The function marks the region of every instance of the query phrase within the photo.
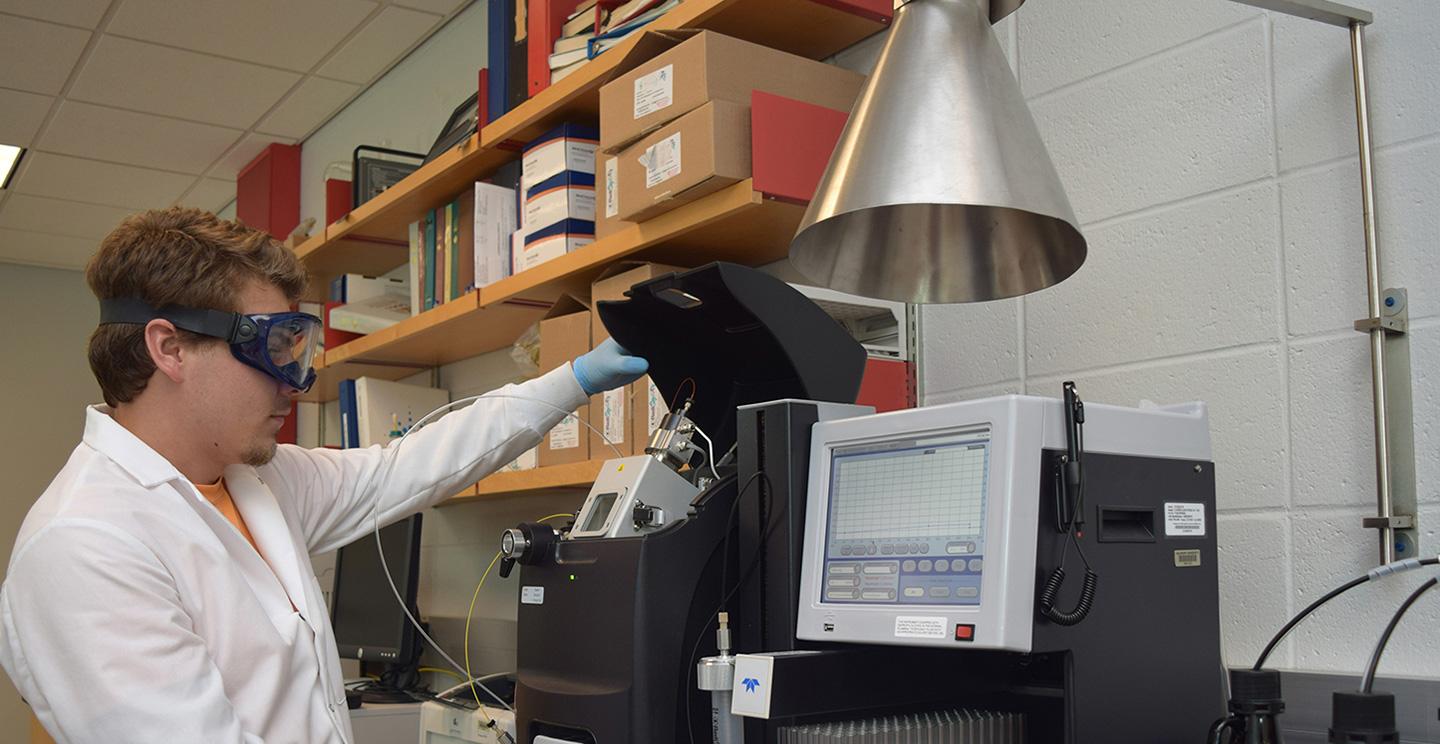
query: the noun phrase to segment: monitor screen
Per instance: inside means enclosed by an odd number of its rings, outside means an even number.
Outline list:
[[[829,512],[824,543],[823,604],[979,605],[985,552],[990,443],[990,428],[975,428],[928,437],[913,436],[834,448],[831,460]]]
[[[342,657],[385,662],[407,662],[417,648],[414,630],[397,601],[383,572],[373,533],[368,534],[341,549],[337,554],[332,619],[335,637]],[[380,536],[389,570],[397,588],[414,613],[418,575],[420,532],[420,514],[382,528]]]

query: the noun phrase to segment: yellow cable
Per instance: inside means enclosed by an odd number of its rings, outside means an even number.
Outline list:
[[[469,638],[474,609],[480,592],[491,571],[500,559],[502,554],[498,550],[482,575],[473,593],[467,613],[463,642],[464,648],[465,677],[477,704],[477,709],[486,720],[487,726],[494,727],[494,723],[485,712],[475,685],[475,677],[471,669]],[[542,523],[552,519],[575,516],[570,513],[557,513],[535,520]]]
[[[416,670],[419,672],[429,672],[447,675],[463,682],[465,681],[461,675],[451,670],[437,667],[421,667]]]

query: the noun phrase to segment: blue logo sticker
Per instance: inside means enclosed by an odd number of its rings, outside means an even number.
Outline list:
[[[760,684],[759,680],[748,677],[742,680],[742,685],[746,688],[747,692],[753,693]]]

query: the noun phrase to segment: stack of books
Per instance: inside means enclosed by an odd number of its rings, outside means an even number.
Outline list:
[[[553,52],[549,57],[552,85],[571,73],[587,60],[589,43],[596,35],[596,29],[610,16],[608,11],[597,8],[597,0],[583,0],[568,17],[561,29],[561,36],[554,44]]]
[[[630,35],[663,15],[680,4],[681,0],[629,0],[610,11],[607,19],[600,26],[600,31],[589,44],[588,57],[592,58],[609,48],[619,44]]]

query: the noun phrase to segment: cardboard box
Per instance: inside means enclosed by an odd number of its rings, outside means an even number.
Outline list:
[[[715,99],[748,105],[752,90],[759,90],[839,110],[850,111],[866,77],[838,67],[705,30],[688,38],[600,88],[600,150],[611,155],[665,124]]]
[[[542,374],[554,370],[591,349],[591,309],[582,299],[567,294],[559,298],[539,323],[540,345],[540,370]],[[587,461],[590,455],[590,435],[588,427],[582,422],[590,419],[589,405],[577,409],[575,419],[566,419],[552,429],[541,443],[538,458],[539,467]]]
[[[609,459],[617,456],[604,440],[608,438],[620,452],[622,457],[642,453],[648,439],[652,382],[647,376],[627,386],[591,397],[589,421],[606,435],[604,439],[592,430],[590,444],[594,459]],[[678,267],[642,262],[617,262],[609,267],[592,285],[591,308],[596,308],[599,300],[621,300],[633,285],[659,276],[684,270]],[[591,345],[597,345],[609,337],[597,311],[591,311]],[[638,411],[645,411],[640,417],[640,427],[636,423]],[[644,427],[644,435],[636,430]]]
[[[718,100],[706,103],[623,150],[618,156],[618,219],[640,222],[714,192],[749,177],[752,171],[749,106]]]
[[[571,219],[594,223],[596,216],[596,190],[594,174],[565,171],[538,183],[526,191],[523,228],[529,233]]]
[[[516,245],[513,258],[513,273],[516,274],[562,256],[594,242],[594,223],[576,220],[568,220],[523,236],[523,242]]]
[[[601,240],[623,230],[634,223],[619,219],[618,161],[615,155],[601,155],[597,166],[596,185],[597,196],[596,211],[596,239]]]
[[[595,159],[599,133],[595,127],[572,124],[563,124],[538,137],[525,147],[522,157],[521,188],[527,191],[533,186],[556,175],[566,171],[595,174]]]

